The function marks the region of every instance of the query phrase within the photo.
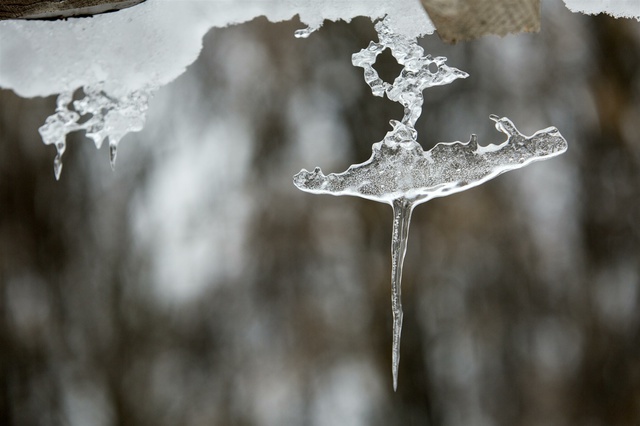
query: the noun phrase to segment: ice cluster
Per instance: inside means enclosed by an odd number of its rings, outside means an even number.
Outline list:
[[[99,150],[105,139],[109,139],[109,150],[111,166],[115,167],[118,143],[128,133],[143,130],[149,99],[156,89],[137,90],[116,98],[104,92],[102,85],[83,87],[83,97],[73,101],[74,91],[62,92],[57,99],[57,107],[55,113],[47,118],[44,125],[38,128],[44,143],[56,146],[57,154],[54,160],[54,172],[56,179],[60,178],[62,167],[62,156],[66,149],[66,138],[69,133],[82,130],[86,131],[86,136],[92,139]]]
[[[415,37],[434,32],[434,28],[419,0],[276,0],[245,1],[239,0],[217,0],[213,1],[191,0],[149,0],[133,7],[116,12],[91,17],[52,21],[0,21],[0,87],[11,89],[23,97],[46,96],[93,85],[103,82],[105,91],[111,94],[122,88],[128,91],[166,85],[184,72],[188,66],[196,60],[201,50],[203,37],[210,29],[243,23],[263,15],[272,22],[289,20],[297,16],[308,28],[303,33],[309,34],[321,27],[325,20],[343,20],[348,22],[355,17],[362,16],[378,19],[388,15],[393,29],[407,36]]]
[[[401,331],[403,316],[401,300],[401,283],[403,263],[406,252],[411,215],[415,206],[431,199],[463,191],[487,181],[505,172],[523,167],[535,161],[553,157],[567,150],[567,142],[553,126],[528,137],[519,132],[509,118],[490,115],[497,129],[507,136],[507,140],[498,145],[479,146],[475,134],[467,143],[457,142],[440,143],[425,152],[417,141],[417,133],[414,126],[422,110],[423,97],[422,92],[425,88],[449,83],[459,78],[466,78],[469,74],[445,65],[446,58],[426,56],[416,40],[395,33],[384,20],[375,25],[380,42],[373,42],[365,49],[353,55],[353,64],[364,68],[364,78],[375,96],[385,96],[404,105],[404,116],[402,121],[391,120],[392,130],[387,133],[383,141],[373,144],[371,158],[363,163],[350,166],[345,172],[326,175],[318,168],[311,172],[304,169],[293,177],[295,186],[304,191],[316,194],[350,195],[390,204],[394,213],[392,244],[392,292],[393,332],[392,365],[393,387],[397,389]],[[392,84],[382,81],[373,67],[377,55],[388,48],[404,69]]]
[[[55,144],[58,151],[55,162],[55,175],[59,178],[62,166],[61,157],[66,147],[64,135],[77,130],[85,130],[98,146],[109,135],[112,160],[114,162],[118,142],[127,131],[141,130],[151,88],[160,88],[181,75],[200,53],[203,37],[211,28],[239,24],[263,15],[273,22],[292,19],[296,14],[307,28],[298,32],[298,36],[308,36],[327,20],[349,20],[358,16],[368,16],[374,19],[388,15],[393,29],[414,37],[434,32],[434,27],[418,0],[357,0],[346,2],[342,0],[274,0],[254,1],[220,0],[212,1],[190,0],[150,0],[127,9],[91,17],[49,21],[0,20],[0,87],[8,88],[25,97],[44,96],[59,94],[58,108],[41,130],[45,144]],[[80,90],[85,92],[84,104],[73,102],[70,94]],[[81,122],[86,112],[94,117],[88,122]]]
[[[421,114],[423,101],[423,90],[429,87],[449,84],[456,79],[468,77],[468,74],[455,68],[445,65],[446,57],[433,58],[429,55],[424,56],[424,50],[413,40],[397,33],[388,25],[388,20],[386,19],[375,24],[375,28],[379,37],[379,42],[370,42],[369,46],[352,56],[352,65],[364,68],[364,79],[371,88],[373,95],[382,97],[385,93],[390,100],[401,103],[405,109],[405,114],[402,123],[413,129],[417,120]],[[400,75],[392,83],[387,83],[382,80],[373,66],[378,55],[388,48],[398,63],[404,67]]]

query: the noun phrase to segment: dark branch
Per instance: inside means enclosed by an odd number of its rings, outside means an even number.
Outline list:
[[[9,2],[0,2],[0,20],[15,19],[43,19],[47,20],[58,19],[63,19],[71,17],[93,16],[93,15],[115,11],[136,5],[147,0],[71,0],[45,1],[23,0],[14,0]]]

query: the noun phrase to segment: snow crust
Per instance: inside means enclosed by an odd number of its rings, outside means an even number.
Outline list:
[[[80,87],[100,84],[104,92],[115,97],[146,88],[163,86],[179,76],[198,58],[202,45],[202,38],[210,28],[242,23],[263,15],[273,22],[291,19],[297,14],[310,31],[320,28],[324,20],[349,20],[358,16],[367,16],[376,19],[388,15],[389,23],[396,32],[412,38],[434,32],[434,27],[418,0],[323,0],[261,0],[249,1],[227,0],[149,0],[139,5],[117,12],[86,18],[76,18],[60,21],[0,21],[0,87],[11,89],[23,97],[46,96],[75,90]]]
[[[594,14],[605,13],[618,18],[634,18],[640,21],[640,2],[637,0],[564,0],[565,5],[573,12],[578,12],[588,14]]]
[[[433,33],[435,29],[419,0],[257,0],[249,1],[227,0],[150,0],[134,7],[117,12],[85,18],[73,18],[57,21],[24,21],[18,20],[0,21],[0,87],[11,89],[23,97],[45,96],[71,91],[80,87],[101,84],[105,93],[116,97],[148,87],[160,87],[177,78],[199,55],[203,36],[211,27],[223,27],[248,21],[262,15],[274,22],[291,19],[297,14],[310,32],[318,29],[325,20],[350,20],[358,15],[378,19],[388,15],[388,24],[395,33],[411,38]],[[604,12],[619,17],[633,17],[640,20],[640,3],[636,0],[563,0],[571,11],[591,14]]]

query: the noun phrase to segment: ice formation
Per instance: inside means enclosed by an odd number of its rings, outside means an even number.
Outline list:
[[[433,58],[429,55],[423,56],[424,50],[413,40],[395,32],[388,24],[388,18],[377,23],[375,27],[379,37],[379,42],[370,42],[369,46],[352,56],[352,65],[364,68],[364,79],[371,88],[374,95],[382,97],[385,93],[390,100],[401,103],[405,109],[405,114],[402,123],[408,126],[412,130],[421,113],[423,100],[422,91],[429,87],[448,84],[456,79],[469,77],[467,73],[454,68],[449,67],[445,64],[446,58],[442,57]],[[404,66],[402,73],[396,78],[392,84],[382,81],[373,66],[378,55],[388,48],[398,63]],[[435,71],[429,70],[433,64]]]
[[[312,172],[303,170],[294,177],[295,186],[305,191],[318,194],[345,195],[356,196],[393,205],[396,200],[405,199],[413,205],[421,204],[431,199],[457,193],[481,184],[507,171],[518,169],[533,162],[558,155],[567,150],[566,142],[554,126],[540,131],[529,137],[519,132],[509,118],[492,116],[498,130],[507,135],[507,140],[499,145],[479,146],[475,134],[467,143],[459,142],[440,143],[428,151],[424,151],[413,135],[413,129],[397,121],[391,121],[393,129],[385,136],[384,140],[373,145],[373,155],[368,161],[350,167],[343,173],[324,175],[318,167]]]
[[[62,167],[62,156],[66,149],[66,135],[72,132],[82,130],[86,131],[86,136],[93,140],[97,148],[100,148],[105,139],[109,139],[109,151],[111,166],[115,168],[118,143],[126,133],[143,130],[149,98],[156,90],[151,88],[129,92],[117,98],[111,96],[104,91],[101,84],[93,86],[83,87],[84,96],[77,100],[73,100],[74,91],[68,91],[59,95],[57,99],[57,107],[55,113],[47,118],[45,123],[39,130],[44,143],[54,145],[58,151],[54,161],[54,172],[56,179],[60,178]]]
[[[0,87],[8,88],[25,97],[59,95],[57,110],[40,130],[45,143],[56,145],[55,174],[59,178],[62,166],[61,157],[66,147],[65,134],[84,129],[98,146],[108,135],[113,164],[117,150],[117,143],[126,132],[141,130],[150,88],[159,88],[181,75],[200,53],[203,37],[211,27],[221,27],[245,22],[262,15],[274,22],[292,19],[296,14],[307,27],[297,32],[297,37],[307,37],[327,20],[349,20],[358,16],[368,16],[373,19],[388,15],[393,29],[412,37],[434,32],[434,27],[418,0],[357,0],[346,2],[339,0],[300,0],[293,2],[286,0],[241,1],[233,0],[204,1],[196,0],[171,1],[149,0],[136,6],[114,13],[55,21],[32,21],[16,20],[0,21]],[[74,110],[69,109],[73,93],[81,88],[85,93],[85,104],[73,102]],[[82,117],[88,111],[94,117],[82,125]]]
[[[392,129],[382,141],[374,144],[372,157],[366,162],[351,166],[343,173],[324,175],[318,167],[312,173],[304,169],[293,177],[295,186],[304,191],[317,194],[350,195],[390,204],[394,213],[392,243],[392,301],[393,323],[392,370],[394,391],[397,387],[402,322],[401,285],[403,263],[406,251],[411,214],[415,206],[431,199],[459,192],[481,184],[507,171],[521,168],[535,161],[559,155],[567,149],[567,142],[553,126],[528,137],[519,132],[509,118],[492,116],[498,130],[507,135],[507,140],[499,145],[479,146],[475,135],[467,142],[440,143],[428,151],[424,151],[418,142],[414,125],[420,114],[423,100],[422,92],[425,88],[449,83],[458,78],[466,78],[468,74],[444,64],[447,58],[426,56],[417,41],[394,33],[384,20],[376,24],[380,42],[373,42],[365,49],[353,55],[353,64],[364,68],[365,80],[375,96],[384,96],[403,105],[405,110],[402,121],[391,120]],[[391,49],[394,58],[405,67],[392,84],[383,82],[373,67],[377,56],[387,48]]]
[[[389,25],[395,33],[411,38],[433,33],[435,29],[419,0],[264,0],[258,1],[224,0],[207,1],[197,0],[149,0],[134,7],[116,12],[89,17],[54,21],[37,21],[7,20],[0,23],[0,87],[11,89],[23,97],[48,96],[104,82],[106,92],[112,94],[113,88],[123,88],[130,91],[152,86],[160,87],[174,80],[198,57],[204,35],[212,28],[239,24],[263,15],[272,22],[288,20],[297,15],[308,28],[299,32],[301,36],[320,28],[324,21],[350,20],[359,15],[377,19],[387,16]],[[564,0],[570,9],[596,13],[605,11],[621,16],[638,16],[637,0]]]
[[[7,20],[0,23],[0,87],[14,90],[19,96],[30,97],[60,94],[63,103],[68,93],[82,88],[86,93],[99,85],[105,96],[121,101],[131,93],[143,93],[150,87],[162,87],[181,75],[199,55],[203,37],[210,28],[239,24],[263,15],[272,22],[287,20],[297,15],[307,27],[296,32],[296,37],[307,37],[327,20],[350,20],[358,15],[377,19],[385,16],[391,39],[396,34],[409,40],[433,32],[435,28],[418,0],[297,0],[293,2],[286,0],[239,1],[235,0],[202,1],[198,0],[149,0],[134,7],[117,12],[90,17],[53,21],[39,21]],[[640,16],[636,0],[564,0],[570,9],[587,13],[607,12],[617,16]],[[77,125],[63,106],[59,107],[53,120],[70,129]],[[58,149],[58,163],[65,146],[58,137],[51,137],[44,143],[54,143]],[[406,97],[415,96],[421,101],[420,90],[408,95],[399,87],[394,85],[396,95]],[[379,46],[361,55],[377,54],[375,50],[385,46]],[[390,99],[399,100],[391,90],[386,92]],[[411,59],[404,65],[411,70]],[[115,133],[111,141],[120,138]],[[387,88],[382,84],[378,90]]]

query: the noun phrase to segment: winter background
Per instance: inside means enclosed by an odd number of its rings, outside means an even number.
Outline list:
[[[500,177],[475,189],[421,205],[414,212],[403,281],[404,323],[398,392],[391,385],[390,239],[392,214],[389,206],[350,197],[313,196],[295,189],[291,177],[302,168],[341,171],[366,159],[403,110],[398,104],[373,96],[350,57],[377,37],[369,18],[326,24],[306,40],[292,37],[295,30],[306,27],[296,19],[274,24],[261,17],[247,23],[208,31],[199,60],[153,97],[144,130],[122,139],[115,173],[110,170],[106,144],[99,153],[81,133],[70,137],[61,181],[56,182],[51,171],[55,148],[43,145],[37,129],[55,108],[55,97],[24,99],[9,90],[0,90],[0,425],[461,425],[638,426],[640,415],[640,24],[634,20],[571,13],[560,1],[543,2],[541,32],[446,45],[433,35],[420,41],[428,54],[448,56],[448,64],[470,73],[470,78],[425,91],[424,111],[417,124],[419,142],[427,149],[440,141],[466,140],[476,132],[481,145],[503,141],[488,118],[490,113],[509,116],[525,134],[555,124],[570,143],[567,154]],[[375,66],[387,82],[400,72],[391,55],[383,54]]]

